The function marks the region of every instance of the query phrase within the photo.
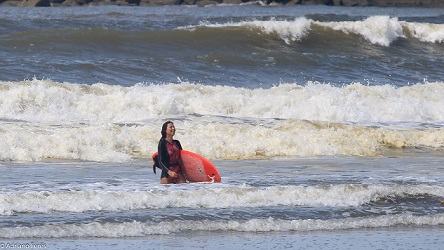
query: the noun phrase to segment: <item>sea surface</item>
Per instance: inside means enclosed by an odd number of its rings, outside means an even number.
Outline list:
[[[101,7],[33,8],[1,7],[0,15],[0,248],[95,249],[440,249],[444,243],[444,177],[444,9],[307,6],[268,6],[246,5],[202,7],[169,6],[161,7]],[[222,176],[222,183],[192,183],[177,185],[159,185],[160,176],[153,173],[151,156],[157,149],[161,126],[167,120],[173,121],[177,127],[176,137],[184,148],[204,156],[215,164]]]

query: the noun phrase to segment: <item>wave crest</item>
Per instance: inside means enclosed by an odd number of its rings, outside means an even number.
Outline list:
[[[256,21],[246,21],[235,23],[213,24],[201,24],[201,26],[216,28],[231,27],[241,27],[256,28],[268,35],[274,34],[288,44],[292,42],[298,42],[307,37],[314,32],[322,32],[326,29],[330,29],[334,31],[340,32],[346,36],[350,34],[359,35],[372,44],[384,46],[389,46],[396,40],[400,38],[406,38],[413,37],[423,42],[436,43],[442,43],[444,38],[444,24],[418,23],[399,21],[397,17],[383,16],[372,16],[363,20],[353,21],[317,21],[303,17],[297,18],[293,20],[278,20],[274,18],[264,21],[254,20]]]

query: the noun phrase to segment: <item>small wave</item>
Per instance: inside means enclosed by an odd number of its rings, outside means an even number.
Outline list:
[[[343,31],[346,34],[351,33],[360,35],[373,44],[385,46],[389,46],[393,41],[399,38],[405,37],[403,31],[402,25],[397,18],[391,18],[387,16],[374,16],[368,18],[363,21],[347,22],[329,22],[331,23],[314,22],[318,25],[325,27],[329,27],[335,30]]]
[[[444,215],[438,215],[417,216],[409,215],[384,215],[370,218],[364,218],[321,220],[277,220],[272,218],[266,219],[255,219],[244,221],[182,221],[162,222],[157,224],[153,224],[134,221],[135,222],[115,223],[102,223],[96,222],[85,224],[68,224],[50,225],[31,227],[0,228],[0,238],[55,238],[78,237],[102,237],[107,238],[140,237],[150,235],[161,235],[187,231],[209,231],[242,232],[300,232],[320,230],[328,231],[354,229],[377,228],[400,226],[439,226],[444,225]]]
[[[307,187],[289,186],[262,188],[260,189],[249,187],[221,188],[171,191],[167,192],[159,190],[149,191],[76,191],[54,192],[45,191],[37,192],[28,192],[20,194],[10,194],[6,193],[0,194],[0,215],[10,215],[18,213],[44,213],[61,212],[80,213],[88,211],[123,211],[143,209],[159,209],[175,207],[198,208],[226,208],[249,207],[290,206],[313,206],[320,207],[324,206],[333,207],[359,206],[380,200],[396,198],[400,199],[426,195],[436,197],[444,197],[444,188],[437,186],[382,186],[352,185],[347,184],[328,187]]]

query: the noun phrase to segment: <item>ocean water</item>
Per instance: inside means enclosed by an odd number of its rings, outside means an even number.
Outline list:
[[[0,8],[0,204],[0,247],[68,249],[176,248],[235,249],[437,249],[444,243],[444,206],[439,205],[444,196],[444,9],[400,8],[351,8],[320,6],[245,6],[187,7],[182,6],[146,7]],[[159,177],[152,172],[151,154],[156,151],[162,123],[171,119],[177,127],[176,137],[184,148],[203,155],[215,164],[222,176],[222,183],[192,183],[180,185],[159,185]]]

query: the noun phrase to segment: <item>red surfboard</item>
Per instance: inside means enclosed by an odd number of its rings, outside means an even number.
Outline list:
[[[184,150],[180,150],[181,154],[180,164],[183,172],[188,182],[221,182],[221,177],[216,167],[208,160],[202,156],[192,152]],[[154,162],[154,158],[158,155],[157,151],[152,157]]]

